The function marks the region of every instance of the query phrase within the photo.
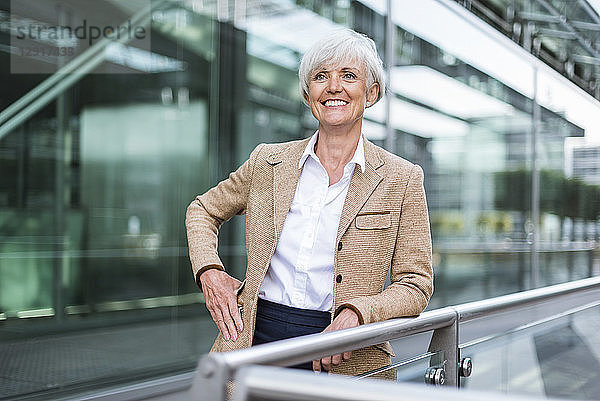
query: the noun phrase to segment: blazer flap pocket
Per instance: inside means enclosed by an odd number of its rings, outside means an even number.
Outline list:
[[[391,214],[388,212],[374,212],[370,213],[361,213],[356,216],[355,221],[355,225],[357,229],[367,230],[374,229],[383,229],[391,227]]]

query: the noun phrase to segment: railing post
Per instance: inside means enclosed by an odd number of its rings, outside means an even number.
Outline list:
[[[228,383],[231,379],[231,373],[229,368],[219,353],[211,353],[201,358],[197,370],[189,395],[189,399],[193,401],[227,401],[227,387]]]
[[[455,310],[455,314],[452,325],[434,330],[428,351],[431,352],[441,353],[441,355],[436,355],[431,358],[430,366],[443,366],[445,375],[444,385],[458,387],[458,336],[458,314]]]

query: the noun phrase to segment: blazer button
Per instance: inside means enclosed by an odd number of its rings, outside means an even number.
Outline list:
[[[338,274],[336,278],[336,282],[339,283],[343,282],[342,281],[342,275],[340,274]]]
[[[340,251],[342,250],[342,244],[341,240],[338,244],[337,250]]]

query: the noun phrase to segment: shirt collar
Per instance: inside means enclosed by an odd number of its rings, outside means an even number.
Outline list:
[[[359,165],[361,168],[361,170],[364,174],[366,162],[365,159],[364,147],[364,143],[362,134],[361,133],[357,147],[352,158],[347,164],[353,163]],[[317,141],[318,135],[318,131],[316,131],[311,138],[306,147],[300,159],[299,163],[298,168],[302,168],[303,165],[308,157],[311,156],[316,160],[319,160],[314,150],[315,145]]]

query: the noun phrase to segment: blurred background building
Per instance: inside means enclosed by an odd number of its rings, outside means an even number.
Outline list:
[[[0,4],[0,397],[55,395],[194,369],[199,355],[208,351],[216,332],[190,271],[184,225],[185,209],[192,199],[218,182],[244,161],[256,144],[304,138],[315,132],[316,122],[299,96],[297,70],[302,53],[323,34],[347,26],[374,38],[386,67],[390,88],[384,99],[366,113],[363,132],[370,140],[423,167],[433,235],[436,288],[429,309],[596,275],[600,266],[594,255],[600,236],[600,5],[599,1],[533,0],[222,0],[38,1],[30,3],[2,0]],[[147,48],[125,41],[99,41],[88,47],[47,34],[31,35],[24,45],[18,26],[56,26],[81,23],[82,17],[107,22],[133,21],[147,30]],[[244,217],[236,217],[221,229],[219,251],[228,271],[240,279],[245,271]],[[72,58],[59,57],[64,48]]]

